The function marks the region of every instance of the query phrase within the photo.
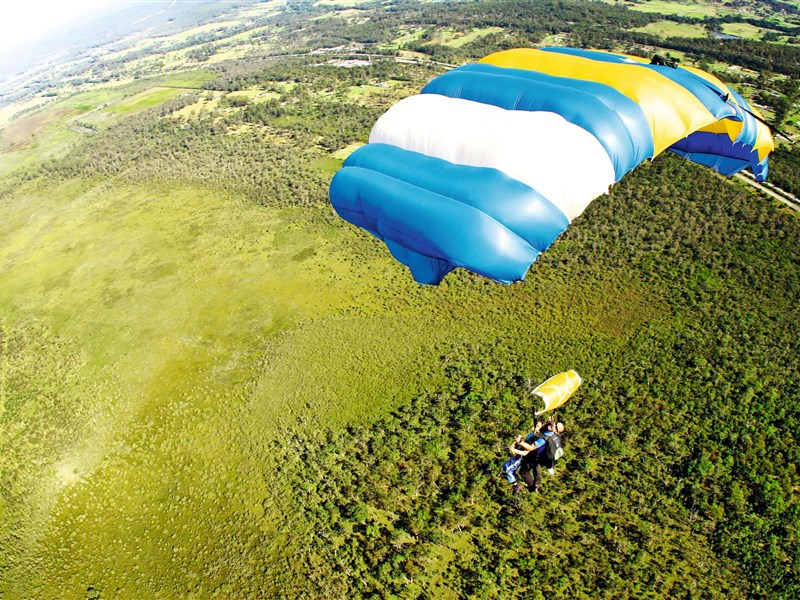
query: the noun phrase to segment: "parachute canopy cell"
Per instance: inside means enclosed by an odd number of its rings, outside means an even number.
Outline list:
[[[768,127],[742,97],[717,78],[701,70],[650,63],[647,59],[599,51],[566,48],[514,49],[493,54],[474,64],[463,65],[430,81],[419,94],[397,102],[375,122],[368,144],[353,152],[331,181],[330,197],[337,214],[384,241],[395,258],[409,267],[417,282],[437,285],[450,270],[461,267],[505,284],[523,279],[529,267],[588,205],[639,164],[667,149],[727,176],[749,167],[760,182],[767,178],[769,153],[775,147]]]
[[[543,401],[544,405],[542,409],[534,412],[537,416],[562,406],[577,390],[583,381],[576,371],[570,370],[554,376],[545,381],[532,391],[532,395],[538,396]]]

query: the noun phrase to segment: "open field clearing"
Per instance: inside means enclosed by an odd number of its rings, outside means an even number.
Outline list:
[[[765,33],[780,33],[773,30],[769,30],[746,23],[726,23],[722,25],[721,30],[724,34],[731,35],[746,39],[761,39]]]
[[[448,32],[442,32],[437,38],[433,40],[433,43],[440,43],[447,46],[458,48],[470,43],[479,38],[490,34],[503,32],[503,29],[498,27],[487,27],[489,28],[474,29],[468,33]]]
[[[732,8],[721,2],[682,2],[667,0],[646,0],[643,2],[637,2],[627,3],[626,6],[631,10],[646,12],[654,12],[662,14],[672,14],[697,18],[737,14],[736,9]]]
[[[52,98],[42,97],[35,97],[20,103],[10,104],[0,107],[0,129],[4,128],[18,115],[26,111],[30,111],[48,102],[52,102]]]
[[[29,143],[31,138],[38,136],[49,126],[55,123],[62,122],[68,117],[74,115],[76,111],[66,108],[61,108],[37,113],[31,116],[16,120],[5,128],[2,139],[3,152],[11,152],[21,149]]]
[[[112,104],[106,107],[106,111],[118,114],[128,114],[148,109],[162,104],[170,99],[175,98],[192,91],[190,88],[171,88],[155,87],[153,88]]]
[[[2,137],[2,146],[0,146],[0,174],[5,174],[22,167],[35,165],[43,160],[63,155],[79,138],[80,134],[70,127],[69,118],[78,113],[70,109],[52,109],[11,123]]]
[[[659,21],[648,25],[635,30],[663,37],[675,36],[684,37],[707,37],[707,32],[705,28],[700,25],[681,23],[677,23],[670,21]]]
[[[224,398],[241,397],[263,361],[260,350],[269,335],[305,319],[334,313],[358,291],[337,287],[333,265],[319,265],[319,258],[336,255],[324,251],[327,234],[316,226],[310,229],[290,213],[280,214],[194,188],[152,187],[137,190],[106,184],[95,186],[68,182],[57,189],[30,187],[2,206],[0,298],[4,333],[11,341],[11,361],[23,361],[18,369],[4,372],[7,383],[11,381],[17,412],[4,414],[5,443],[42,458],[23,467],[24,458],[4,445],[2,455],[17,457],[20,462],[6,465],[5,474],[14,473],[18,501],[7,505],[2,530],[14,527],[30,545],[38,543],[43,523],[29,512],[32,497],[48,505],[61,488],[58,477],[85,483],[93,498],[106,496],[106,505],[127,512],[148,502],[130,486],[150,486],[157,480],[174,487],[176,472],[156,474],[157,469],[186,469],[176,457],[182,445],[157,450],[162,441],[175,435],[159,423],[175,410],[202,416],[206,411],[222,416]],[[98,457],[107,453],[124,452],[105,465],[128,463],[131,451],[146,463],[112,482],[105,476],[92,480]],[[27,392],[18,384],[33,384],[25,360],[34,360],[39,351],[26,345],[28,335],[42,336],[50,359],[47,365],[36,364],[38,384]],[[210,461],[221,438],[217,430],[207,440]],[[58,421],[61,444],[54,444],[47,433]],[[54,410],[48,411],[40,391],[45,385],[56,386],[46,395]],[[57,389],[62,375],[75,381],[66,389]],[[67,427],[63,414],[74,414],[77,420]],[[37,415],[35,421],[16,420],[26,414]],[[128,510],[121,501],[130,494]],[[278,413],[266,419],[277,423]]]

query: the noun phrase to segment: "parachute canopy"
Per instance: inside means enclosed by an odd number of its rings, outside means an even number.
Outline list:
[[[760,182],[767,177],[769,152],[775,147],[769,130],[743,98],[717,78],[698,69],[655,64],[641,58],[598,51],[563,48],[509,50],[493,54],[476,63],[459,67],[430,81],[419,94],[395,103],[374,125],[368,144],[355,151],[331,180],[330,199],[338,215],[383,240],[395,258],[409,267],[417,282],[437,285],[451,269],[462,267],[505,284],[523,279],[529,267],[591,202],[640,163],[667,149],[728,176],[749,167]]]
[[[561,373],[550,378],[535,388],[531,393],[542,399],[544,403],[544,408],[535,412],[536,416],[557,408],[564,404],[577,390],[583,381],[576,371],[570,369],[569,371]]]

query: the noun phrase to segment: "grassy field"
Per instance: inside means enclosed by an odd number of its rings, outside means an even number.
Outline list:
[[[470,43],[479,38],[490,34],[503,32],[502,28],[498,27],[486,27],[488,28],[475,29],[467,33],[452,32],[444,31],[440,32],[438,37],[434,38],[433,43],[440,43],[446,46],[457,48]]]
[[[96,538],[98,521],[105,521],[102,535],[116,537],[115,514],[143,515],[139,509],[181,511],[184,523],[200,508],[192,503],[177,505],[169,489],[193,485],[186,460],[206,462],[205,472],[222,494],[233,464],[246,461],[246,448],[225,444],[232,411],[251,393],[251,381],[264,366],[264,351],[268,337],[306,320],[323,318],[351,305],[360,287],[341,283],[337,274],[348,268],[329,247],[332,232],[293,213],[271,211],[194,188],[169,186],[142,189],[68,182],[56,188],[30,187],[3,203],[0,260],[6,266],[0,276],[0,308],[4,338],[3,393],[12,393],[16,410],[3,415],[4,424],[15,423],[12,436],[3,436],[4,472],[20,495],[6,509],[1,531],[14,530],[24,542],[18,552],[43,544],[58,556],[61,539],[47,540],[42,519],[54,495],[66,482],[75,484],[51,530],[60,538],[67,529],[78,539],[89,534],[92,546],[105,555],[113,540]],[[298,395],[287,389],[263,416],[265,437],[273,434],[281,419],[297,410]],[[60,580],[55,569],[42,579],[57,585],[46,593],[71,596],[79,592],[77,580]],[[68,515],[78,507],[96,514],[86,529]],[[25,582],[23,563],[5,581]],[[95,473],[97,456],[108,456],[101,473]],[[90,553],[83,565],[101,566]],[[57,467],[47,464],[54,454],[62,457]],[[112,510],[103,517],[95,511],[102,505]],[[197,428],[207,433],[201,435],[181,433]],[[153,568],[165,558],[153,553]]]
[[[747,23],[727,23],[722,26],[721,31],[726,34],[735,36],[746,39],[761,39],[765,33],[771,32],[769,30],[751,25]]]
[[[156,106],[158,106],[171,99],[192,91],[188,88],[169,88],[155,87],[131,97],[115,103],[106,109],[109,112],[120,114],[128,114],[138,112]]]
[[[646,0],[643,2],[636,2],[626,3],[627,7],[632,10],[647,12],[654,12],[662,14],[673,14],[688,17],[700,18],[736,14],[736,10],[721,2],[706,2],[702,1],[690,2],[681,2],[670,0]]]
[[[635,30],[663,37],[668,37],[672,36],[683,37],[707,37],[706,29],[701,25],[682,23],[677,23],[670,21],[659,21],[637,29]]]

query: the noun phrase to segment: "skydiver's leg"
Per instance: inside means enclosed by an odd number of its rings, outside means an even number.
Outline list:
[[[529,485],[529,491],[534,492],[538,491],[541,481],[541,472],[539,462],[535,462],[533,466],[534,477],[533,490]]]
[[[522,461],[521,457],[516,456],[511,458],[503,464],[502,471],[506,477],[508,482],[513,485],[517,482],[515,474],[520,465]]]
[[[519,472],[520,475],[527,485],[527,490],[530,492],[534,492],[538,491],[541,479],[539,464],[538,462],[531,464],[523,464],[523,465]]]

